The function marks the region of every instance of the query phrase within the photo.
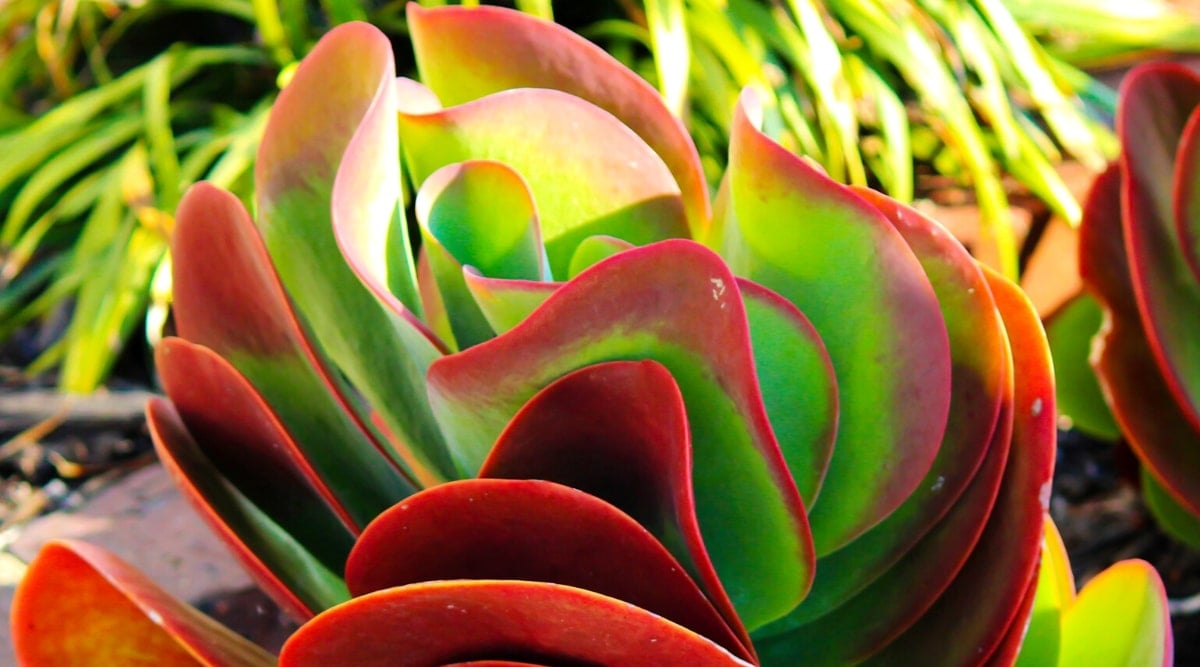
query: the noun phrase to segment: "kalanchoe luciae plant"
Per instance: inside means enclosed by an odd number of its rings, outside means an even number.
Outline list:
[[[1200,514],[1200,240],[1200,189],[1197,185],[1200,149],[1200,76],[1176,64],[1149,64],[1131,70],[1120,91],[1117,125],[1123,155],[1092,186],[1080,234],[1080,271],[1086,287],[1102,304],[1104,322],[1095,342],[1091,361],[1112,414],[1111,418],[1097,396],[1090,404],[1084,382],[1066,396],[1084,428],[1107,435],[1123,434],[1143,464],[1143,485],[1148,502],[1167,526],[1185,538],[1200,538],[1197,519]]]
[[[201,184],[183,198],[173,245],[177,331],[156,353],[168,400],[152,400],[147,414],[161,458],[197,507],[274,598],[305,623],[283,648],[282,665],[443,664],[769,665],[874,663],[1008,664],[1018,657],[1033,609],[1062,610],[1035,593],[1054,446],[1054,390],[1041,326],[1019,289],[974,261],[939,225],[879,194],[838,185],[763,134],[754,93],[744,94],[735,113],[728,172],[711,208],[694,146],[651,88],[596,48],[554,25],[501,9],[411,9],[409,19],[423,84],[395,78],[388,40],[369,26],[351,23],[330,33],[305,60],[273,110],[257,161],[257,221],[227,192]],[[18,592],[12,619],[17,650],[27,664],[66,664],[97,653],[80,637],[107,623],[104,660],[128,659],[123,626],[204,664],[250,664],[271,659],[196,618],[111,557],[86,545],[60,541],[44,550]],[[1135,566],[1117,585],[1150,601],[1126,623],[1157,663],[1171,659],[1162,595],[1154,572]],[[1057,655],[1070,615],[1043,615],[1037,655]],[[412,184],[421,252],[409,249],[400,156]],[[85,632],[41,621],[81,613]],[[88,596],[78,598],[62,567],[87,581]]]

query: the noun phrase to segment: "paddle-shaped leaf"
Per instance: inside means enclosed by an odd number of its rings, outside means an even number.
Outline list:
[[[714,253],[690,241],[667,241],[619,254],[591,268],[560,289],[520,325],[496,339],[436,362],[429,371],[430,400],[463,468],[477,471],[491,445],[522,405],[553,380],[573,370],[604,361],[652,359],[666,366],[678,384],[685,402],[692,435],[694,484],[700,527],[717,570],[746,626],[752,628],[790,611],[806,593],[812,574],[811,545],[802,505],[770,428],[755,377],[744,305],[728,268]]]
[[[99,547],[72,541],[50,541],[31,564],[12,601],[11,626],[13,645],[19,665],[82,665],[179,666],[224,665],[232,667],[274,666],[273,656],[194,609],[172,597],[125,562]]]
[[[147,406],[147,421],[160,460],[192,506],[233,551],[237,558],[268,595],[298,620],[306,620],[318,612],[348,599],[349,594],[338,570],[330,568],[221,476],[194,441],[171,403],[153,398]]]
[[[701,239],[710,219],[707,187],[697,150],[681,121],[671,114],[656,91],[646,82],[601,49],[560,26],[522,14],[491,7],[456,7],[429,11],[412,2],[407,7],[408,23],[421,78],[446,105],[457,105],[512,88],[552,88],[572,94],[611,113],[652,147],[666,164],[682,193],[693,238]]]
[[[208,349],[177,338],[167,338],[156,349],[155,359],[163,387],[199,449],[222,477],[245,494],[247,498],[322,561],[331,571],[341,571],[354,540],[362,528],[345,508],[342,500],[331,490],[258,394],[226,361]],[[337,458],[323,462],[326,468],[337,468]]]
[[[913,250],[934,287],[946,324],[951,347],[952,379],[951,409],[943,440],[933,464],[919,488],[884,521],[842,549],[821,559],[812,591],[799,608],[785,620],[779,629],[814,619],[831,610],[868,585],[923,537],[955,502],[974,477],[981,460],[997,446],[1007,447],[1007,429],[1000,424],[1002,406],[1011,412],[1012,379],[1005,333],[984,275],[959,243],[936,223],[912,209],[868,190],[857,190],[862,197],[882,212]],[[998,443],[996,433],[1004,432]]]
[[[866,664],[873,665],[908,665],[913,655],[936,656],[938,664],[959,664],[992,655],[1007,637],[1009,627],[1030,609],[1043,530],[1043,517],[1049,501],[1056,435],[1052,368],[1044,335],[1036,312],[1019,288],[985,266],[984,271],[1009,337],[1015,374],[1012,442],[1000,489],[983,533],[967,561],[950,586],[917,623]]]
[[[538,281],[550,279],[533,197],[520,175],[502,163],[480,160],[446,165],[426,179],[416,195],[416,215],[424,241],[423,246],[443,301],[458,348],[462,349],[493,337],[494,333],[464,281],[464,265],[492,278]]]
[[[1124,149],[1121,160],[1123,179],[1123,225],[1129,268],[1144,330],[1160,370],[1181,411],[1196,432],[1200,432],[1200,338],[1195,332],[1200,331],[1200,283],[1185,260],[1176,223],[1173,194],[1197,188],[1195,183],[1176,183],[1175,156],[1189,118],[1200,105],[1200,76],[1180,65],[1165,64],[1136,69],[1123,82],[1116,128]]]
[[[244,208],[233,195],[202,182],[188,191],[181,203],[172,248],[175,256],[173,268],[176,321],[180,335],[223,356],[254,385],[297,441],[318,474],[345,506],[345,511],[358,528],[415,488],[388,460],[384,446],[356,415],[309,342],[291,309],[290,301],[272,270],[270,260]]]
[[[1121,173],[1118,165],[1113,165],[1095,181],[1085,205],[1084,222],[1080,231],[1080,269],[1082,279],[1106,308],[1106,322],[1101,330],[1093,363],[1116,419],[1131,446],[1145,465],[1177,500],[1194,513],[1200,514],[1200,437],[1177,404],[1159,370],[1142,326],[1130,274],[1123,228],[1121,222],[1120,193]]]
[[[334,664],[350,667],[386,664],[412,667],[497,659],[554,664],[598,664],[649,667],[680,663],[696,667],[732,667],[748,665],[711,641],[651,613],[621,601],[571,587],[537,582],[505,581],[446,581],[418,584],[381,591],[358,598],[327,612],[303,627],[286,642],[279,661],[283,667],[314,667]]]
[[[572,586],[624,601],[661,616],[714,641],[747,660],[753,657],[689,576],[653,535],[613,505],[582,491],[548,481],[479,479],[447,483],[412,496],[379,517],[364,533],[347,564],[347,584],[356,597],[391,587],[436,580],[477,579],[537,581]]]
[[[1063,639],[1058,665],[1100,665],[1116,667],[1169,666],[1173,664],[1173,645],[1166,594],[1157,572],[1148,563],[1138,560],[1126,560],[1111,566],[1086,584],[1065,614],[1063,621]]]
[[[551,270],[556,278],[565,278],[576,246],[587,237],[604,233],[639,245],[670,238],[687,238],[689,233],[678,185],[660,157],[640,138],[610,114],[581,99],[556,90],[516,88],[452,107],[422,114],[401,105],[400,136],[406,162],[415,183],[421,183],[443,166],[469,160],[491,160],[504,163],[523,177],[535,201]]]
[[[1065,546],[1053,521],[1048,514],[1044,518],[1044,530],[1040,564],[1037,579],[1035,595],[1025,637],[1021,644],[1016,667],[1037,667],[1057,664],[1062,642],[1062,614],[1075,598],[1074,582]]]
[[[1200,105],[1192,110],[1183,131],[1176,154],[1174,191],[1173,191],[1176,232],[1180,248],[1196,282],[1200,282]]]
[[[423,379],[429,363],[441,353],[432,336],[408,310],[396,311],[394,303],[381,301],[357,276],[339,250],[332,223],[332,192],[339,164],[365,117],[374,121],[370,127],[386,128],[379,113],[368,114],[393,99],[394,65],[389,41],[380,31],[366,24],[350,23],[334,28],[306,57],[276,101],[260,145],[255,168],[258,225],[281,280],[320,347],[378,412],[387,427],[426,460],[426,465],[448,479],[459,475],[448,458],[426,401]],[[341,180],[340,215],[346,215],[348,191],[383,200],[355,203],[357,212],[371,216],[388,215],[388,220],[354,220],[375,230],[360,237],[342,230],[347,247],[359,248],[354,239],[385,240],[384,248],[393,248],[405,231],[403,225],[379,231],[399,210],[393,200],[395,183],[362,181],[348,173]],[[381,142],[375,151],[364,150],[374,137],[355,143],[353,173],[359,175],[394,166],[398,151]],[[379,261],[351,255],[369,277],[379,268]],[[409,272],[389,265],[388,285]],[[388,251],[389,262],[400,254]],[[352,223],[342,219],[339,228]]]
[[[929,280],[900,235],[867,203],[767,137],[758,128],[762,113],[752,90],[745,91],[738,106],[731,137],[728,205],[717,212],[724,237],[714,240],[735,272],[776,292],[800,308],[816,328],[832,359],[841,400],[837,442],[821,496],[809,513],[819,555],[838,550],[895,510],[921,483],[935,456],[945,428],[950,399],[950,356],[946,328]]]
[[[692,478],[692,452],[685,405],[676,382],[662,364],[648,361],[600,363],[568,374],[543,389],[521,408],[500,436],[480,471],[480,477],[547,479],[597,496],[624,511],[657,537],[696,578],[712,603],[748,647],[750,643],[709,557],[696,515]]]

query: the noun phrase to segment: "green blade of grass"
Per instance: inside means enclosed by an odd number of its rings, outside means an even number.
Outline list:
[[[678,117],[684,117],[686,107],[690,66],[689,39],[684,8],[682,0],[646,0],[645,7],[647,26],[651,39],[651,44],[657,76],[659,90],[671,112]]]

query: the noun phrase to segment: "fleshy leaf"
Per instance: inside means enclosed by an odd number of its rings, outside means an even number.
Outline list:
[[[468,266],[491,278],[538,281],[549,277],[537,219],[537,213],[532,197],[521,176],[502,163],[480,160],[446,165],[429,176],[421,186],[416,197],[416,214],[424,242],[423,246],[446,308],[457,345],[462,349],[491,338],[494,334],[464,282],[463,267]]]
[[[560,283],[524,280],[510,280],[485,277],[470,267],[465,267],[463,273],[464,282],[493,331],[501,335],[516,326],[526,318],[560,287]]]
[[[1120,170],[1116,164],[1096,179],[1085,206],[1084,222],[1080,231],[1080,271],[1085,283],[1103,303],[1107,313],[1092,362],[1118,424],[1138,456],[1180,503],[1200,515],[1200,437],[1178,407],[1158,368],[1142,327],[1131,282],[1120,214]]]
[[[833,590],[840,596],[833,599],[837,606],[812,620],[798,613],[795,619],[790,616],[763,631],[779,633],[758,640],[757,644],[765,665],[840,665],[860,662],[875,653],[916,622],[946,588],[961,569],[979,539],[997,493],[1009,450],[1010,427],[996,429],[985,459],[969,485],[944,518],[920,541],[886,570],[870,579],[863,589],[845,587]],[[835,567],[858,565],[853,557],[847,563],[836,560],[826,568],[826,561],[840,557],[841,551],[819,561],[818,572]],[[867,554],[856,558],[877,567]],[[870,533],[859,540],[872,539]],[[805,623],[793,628],[796,621]],[[1008,419],[1007,409],[1002,417]]]
[[[1067,553],[1060,534],[1048,513],[1044,518],[1044,533],[1036,591],[1028,627],[1025,631],[1016,666],[1021,667],[1039,667],[1058,664],[1062,635],[1062,618],[1065,611],[1075,600],[1074,582]]]
[[[611,113],[649,144],[667,165],[682,193],[693,238],[702,239],[710,217],[707,186],[697,150],[682,122],[671,114],[656,91],[645,81],[601,49],[563,27],[521,13],[494,7],[446,7],[429,10],[411,2],[407,7],[408,23],[421,78],[446,105],[457,105],[511,88],[551,88],[575,95]]]
[[[1057,309],[1045,322],[1054,362],[1060,415],[1070,419],[1073,427],[1098,438],[1114,440],[1120,437],[1120,430],[1106,402],[1094,370],[1089,361],[1093,339],[1100,330],[1104,313],[1096,300],[1086,293],[1080,293]]]
[[[738,278],[737,284],[745,305],[752,343],[756,374],[770,423],[796,487],[806,504],[811,506],[818,495],[832,456],[838,421],[838,395],[834,370],[823,342],[807,318],[792,304],[777,294],[748,280]]]
[[[1195,430],[1200,433],[1200,338],[1195,332],[1200,331],[1200,285],[1183,256],[1175,223],[1172,187],[1179,191],[1196,188],[1194,183],[1175,185],[1174,159],[1187,120],[1200,104],[1200,76],[1175,63],[1135,69],[1123,82],[1116,128],[1124,150],[1122,155],[1124,216],[1123,224],[1128,260],[1142,322],[1155,359],[1180,410]]]
[[[154,398],[147,405],[147,421],[159,458],[193,508],[226,544],[266,593],[297,620],[306,620],[318,612],[349,599],[349,594],[338,570],[331,570],[220,475],[193,440],[175,409],[168,401]]]
[[[1013,665],[1019,656],[1037,593],[1038,579],[1035,577],[1029,581],[1020,603],[999,643],[988,658],[985,667],[1009,667]]]
[[[695,583],[655,537],[614,506],[583,491],[542,480],[475,479],[440,485],[410,497],[379,517],[360,538],[346,567],[347,584],[356,597],[380,590],[428,581],[479,579],[534,581],[567,585],[619,599],[656,614],[712,640],[747,660],[752,657]]]
[[[1176,232],[1179,244],[1186,262],[1191,270],[1194,282],[1200,283],[1200,105],[1192,110],[1184,129],[1176,154],[1174,193],[1173,192]]]
[[[576,248],[570,262],[568,278],[573,278],[583,271],[606,258],[633,247],[632,243],[610,236],[599,235],[585,238]]]
[[[430,113],[411,113],[402,104],[400,116],[400,135],[406,161],[415,183],[421,183],[440,168],[453,163],[476,159],[500,161],[523,176],[536,202],[542,233],[553,276],[564,278],[576,246],[589,235],[608,234],[638,245],[689,235],[677,184],[659,157],[638,137],[611,115],[581,99],[552,89],[515,89]]]
[[[1173,664],[1173,642],[1166,594],[1158,574],[1150,564],[1140,560],[1127,560],[1115,564],[1102,572],[1084,586],[1064,617],[1062,650],[1058,665],[1094,665],[1108,667],[1140,667],[1157,666],[1168,667]]]
[[[1056,439],[1053,376],[1047,346],[1037,314],[1020,289],[987,267],[982,265],[1009,337],[1015,372],[1015,391],[1012,440],[1000,490],[984,531],[963,568],[935,604],[911,628],[865,665],[908,665],[913,655],[927,656],[935,664],[960,664],[992,654],[1004,641],[1007,629],[1028,609],[1026,595],[1035,580],[1043,532],[1043,517],[1049,501]]]
[[[349,30],[358,31],[366,53],[361,57],[366,66],[359,69],[362,89],[352,95],[364,95],[374,75],[376,86],[338,162],[332,163],[336,170],[329,201],[333,235],[348,265],[381,302],[417,328],[421,326],[414,314],[421,314],[411,243],[408,236],[401,190],[402,179],[396,118],[401,86],[394,77],[389,43],[381,34],[366,27],[358,26]],[[367,100],[350,98],[348,112],[356,109]],[[435,98],[427,102],[433,109],[438,106]],[[404,93],[414,96],[417,92],[405,87]]]
[[[601,262],[562,287],[520,325],[492,341],[437,361],[429,370],[430,399],[464,469],[477,470],[489,448],[522,405],[553,380],[573,370],[604,361],[652,359],[669,368],[684,397],[693,439],[693,474],[699,522],[716,569],[748,629],[789,612],[806,593],[812,575],[811,544],[801,502],[771,430],[754,373],[745,310],[734,277],[719,257],[698,244],[677,239],[630,250]]]
[[[302,62],[274,105],[258,153],[255,172],[258,224],[279,276],[322,350],[374,408],[389,429],[421,455],[429,468],[448,478],[458,477],[427,405],[423,379],[429,363],[441,353],[431,334],[407,310],[398,312],[363,284],[340,252],[332,224],[332,192],[338,166],[348,145],[373,105],[387,102],[394,82],[393,56],[387,38],[377,29],[363,23],[347,23],[331,30]],[[353,202],[375,215],[397,215],[392,201],[359,203],[349,194],[338,202]],[[387,233],[391,259],[399,256],[395,243],[406,230],[393,222]],[[366,188],[373,197],[391,192],[385,181],[375,193]],[[370,238],[377,240],[383,235],[375,226]],[[390,278],[406,273],[399,270],[388,273]],[[371,169],[357,165],[358,174]],[[387,148],[375,154],[382,160]],[[398,153],[394,149],[390,154],[393,163]]]
[[[839,606],[871,583],[917,543],[959,499],[975,475],[981,460],[996,447],[1007,447],[1008,431],[998,426],[1002,408],[1011,415],[1012,383],[1005,333],[988,286],[980,269],[957,241],[932,220],[881,195],[863,189],[858,193],[881,211],[903,236],[921,262],[937,295],[950,337],[953,393],[949,420],[938,455],[921,485],[893,514],[856,540],[822,559],[811,592],[798,609],[773,628],[775,632],[813,620]],[[991,496],[984,496],[972,502],[989,506]],[[934,565],[943,576],[952,576],[951,569]],[[1002,429],[1001,443],[994,442]]]
[[[749,641],[710,559],[697,521],[691,473],[692,456],[685,403],[678,387],[666,368],[654,361],[601,363],[582,368],[554,381],[523,406],[501,434],[480,471],[480,476],[516,479],[548,479],[588,493],[618,507],[655,535],[699,581],[709,599],[748,647]]]
[[[1200,549],[1200,517],[1189,511],[1178,502],[1146,466],[1141,466],[1140,482],[1142,499],[1161,529],[1173,538],[1195,549]]]
[[[358,419],[305,336],[286,295],[271,269],[270,261],[244,208],[233,195],[202,182],[188,191],[180,205],[173,242],[173,285],[176,323],[181,337],[207,347],[226,359],[246,377],[276,413],[358,527],[415,489],[389,461],[390,455],[368,426]]]
[[[837,442],[821,496],[809,512],[819,555],[837,550],[890,514],[921,482],[934,459],[945,428],[950,400],[950,359],[947,332],[933,291],[920,265],[898,233],[867,203],[767,137],[756,127],[760,109],[752,89],[745,90],[736,112],[731,138],[728,205],[716,214],[722,217],[723,239],[715,239],[734,272],[773,290],[800,308],[816,327],[834,363],[841,400]]]
[[[403,665],[432,665],[493,659],[555,664],[587,664],[638,667],[684,664],[694,667],[732,667],[749,665],[709,640],[649,612],[615,599],[571,587],[537,582],[507,581],[442,581],[388,589],[357,598],[323,614],[301,628],[285,643],[279,663],[284,667]]]
[[[46,544],[30,566],[13,599],[10,621],[14,648],[19,665],[75,665],[184,666],[221,665],[231,667],[267,666],[276,664],[274,657],[200,612],[169,595],[123,560],[94,545],[57,539]]]
[[[219,474],[324,563],[332,571],[342,571],[354,539],[366,524],[358,524],[253,388],[229,364],[208,349],[177,338],[167,338],[156,348],[155,361],[165,391],[194,441]],[[338,457],[319,462],[324,471],[338,473]]]

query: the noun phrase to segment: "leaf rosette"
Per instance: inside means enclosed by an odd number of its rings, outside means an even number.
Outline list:
[[[327,35],[298,69],[273,110],[258,156],[256,217],[225,191],[201,183],[181,201],[173,247],[177,333],[156,350],[167,399],[152,400],[147,412],[158,452],[185,492],[270,595],[304,624],[282,649],[281,664],[534,664],[690,665],[906,663],[915,654],[933,665],[1013,661],[1033,606],[1054,448],[1054,389],[1047,348],[1038,318],[1016,286],[975,262],[939,224],[881,195],[837,184],[765,134],[755,94],[744,92],[733,115],[729,169],[711,201],[692,140],[652,88],[597,48],[560,27],[508,10],[410,7],[409,22],[422,82],[396,78],[389,40],[366,24],[346,24]],[[26,660],[68,659],[49,633],[22,630],[45,599],[49,572],[35,564],[13,611],[19,650]],[[208,657],[223,641],[172,610],[162,633],[200,662],[231,665]],[[83,559],[142,608],[159,608],[102,561]]]

